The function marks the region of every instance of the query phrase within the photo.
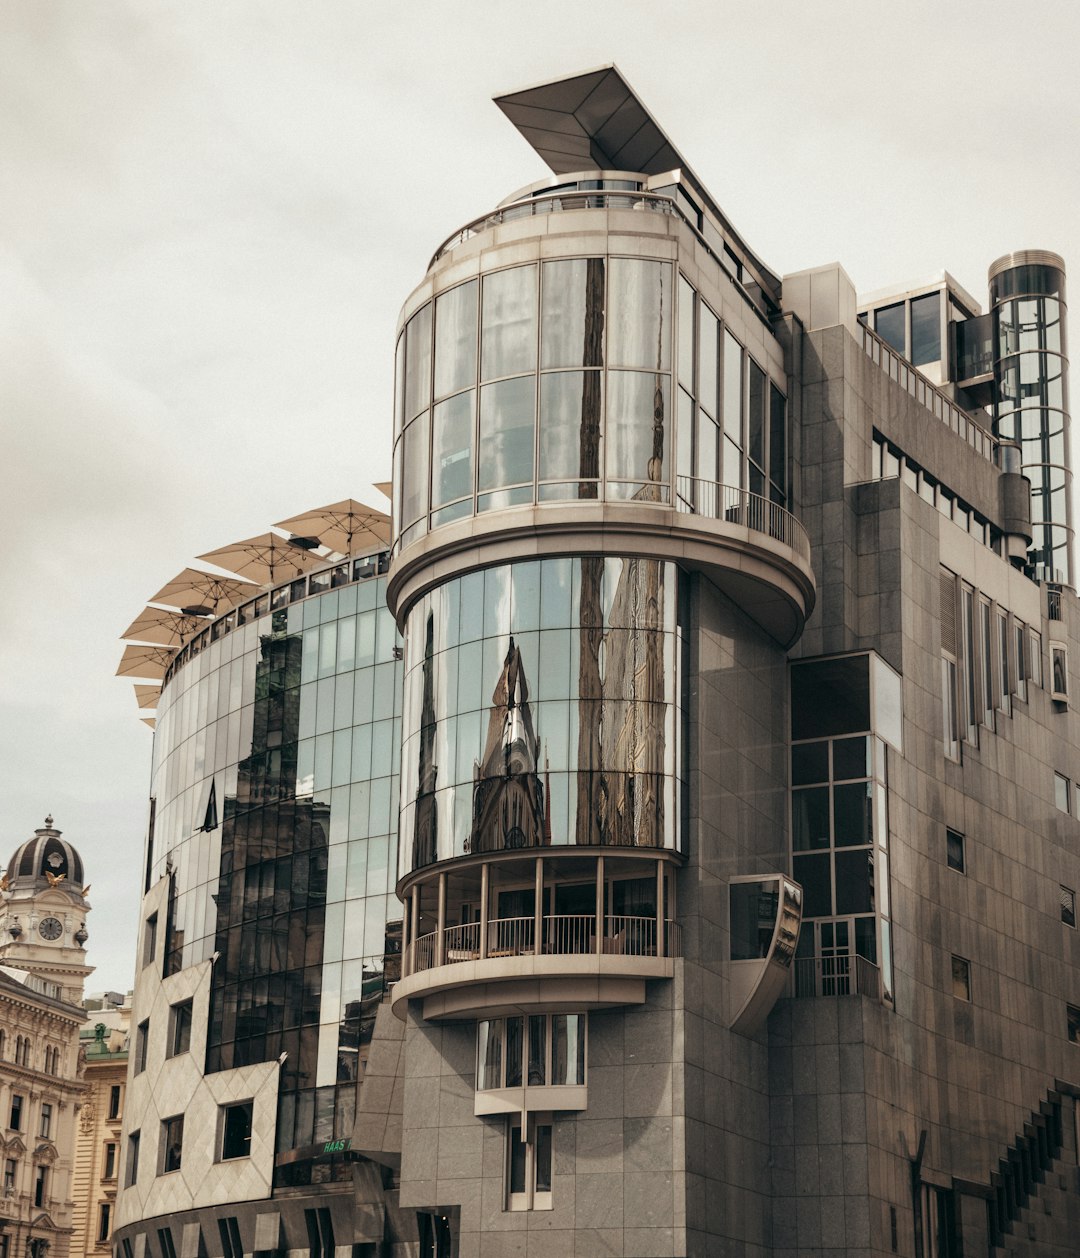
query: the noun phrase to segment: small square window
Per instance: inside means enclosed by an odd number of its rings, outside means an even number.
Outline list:
[[[181,1169],[184,1121],[183,1114],[164,1119],[161,1124],[161,1174],[167,1174]]]
[[[966,872],[965,836],[959,832],[947,828],[947,864],[949,868],[962,873]]]
[[[1075,890],[1062,885],[1059,889],[1060,895],[1060,913],[1062,922],[1071,927],[1076,928]]]
[[[169,1056],[172,1057],[189,1052],[190,1046],[193,1002],[189,999],[172,1006],[170,1010],[171,1031]]]
[[[1067,1005],[1067,1021],[1068,1037],[1070,1042],[1080,1044],[1080,1008],[1071,1005]]]
[[[1057,809],[1067,814],[1071,812],[1071,791],[1069,778],[1055,771],[1054,777],[1055,801]]]
[[[249,1157],[252,1128],[253,1102],[249,1100],[221,1107],[221,1147],[220,1161]]]
[[[955,998],[967,1001],[971,1001],[970,976],[970,964],[968,960],[953,954],[951,961],[952,985],[952,993]]]

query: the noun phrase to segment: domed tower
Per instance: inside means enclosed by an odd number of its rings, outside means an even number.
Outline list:
[[[65,1001],[81,1004],[84,980],[94,970],[85,961],[86,917],[90,907],[81,856],[53,825],[53,817],[47,816],[43,827],[15,850],[0,881],[0,962],[29,972],[61,985]]]

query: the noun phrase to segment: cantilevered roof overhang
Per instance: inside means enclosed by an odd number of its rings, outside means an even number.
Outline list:
[[[682,157],[640,101],[616,67],[612,65],[494,98],[497,105],[556,174],[565,174],[593,167],[658,174],[686,166]]]
[[[614,64],[495,97],[495,103],[557,176],[592,169],[631,171],[647,175],[658,175],[677,170],[695,188],[758,272],[764,286],[778,296],[780,280],[743,241],[715,201]]]

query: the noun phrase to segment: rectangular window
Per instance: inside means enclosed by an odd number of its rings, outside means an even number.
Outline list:
[[[34,1203],[36,1207],[43,1207],[46,1200],[48,1177],[48,1168],[40,1164],[37,1168],[34,1189]]]
[[[184,1121],[183,1114],[164,1119],[161,1124],[161,1174],[171,1173],[181,1169]]]
[[[155,959],[156,951],[156,942],[158,919],[158,914],[154,913],[146,919],[144,931],[143,952],[143,966],[148,965]]]
[[[1064,643],[1050,642],[1051,671],[1051,695],[1055,701],[1067,703],[1069,698],[1068,689],[1068,671],[1067,648]]]
[[[125,1186],[129,1187],[136,1184],[137,1180],[141,1131],[137,1130],[129,1134],[127,1145],[127,1159],[125,1171]]]
[[[117,1149],[118,1147],[115,1142],[107,1142],[104,1147],[103,1173],[102,1178],[108,1180],[114,1179],[116,1175]]]
[[[190,1047],[193,1001],[190,999],[171,1006],[170,1013],[171,1027],[169,1056],[172,1057],[189,1052]]]
[[[1015,684],[1015,694],[1017,699],[1022,702],[1027,702],[1027,635],[1026,626],[1022,623],[1014,621]]]
[[[970,981],[970,964],[968,960],[953,954],[951,961],[952,995],[958,999],[970,1002],[971,998]]]
[[[1068,814],[1071,810],[1071,800],[1070,779],[1055,771],[1054,776],[1055,804],[1058,810]]]
[[[146,1070],[147,1050],[149,1027],[148,1019],[137,1025],[134,1070],[136,1075]]]
[[[8,1125],[10,1130],[16,1131],[20,1131],[22,1127],[22,1114],[24,1098],[21,1095],[13,1094],[11,1100],[10,1120]]]
[[[524,1139],[521,1124],[511,1121],[508,1130],[506,1163],[507,1185],[507,1209],[513,1211],[552,1208],[552,1127],[550,1122],[536,1121],[532,1128],[532,1140]]]
[[[121,1089],[122,1085],[112,1085],[110,1088],[107,1116],[109,1120],[115,1120],[120,1118],[121,1112]]]
[[[1029,676],[1033,685],[1039,688],[1044,687],[1043,661],[1041,648],[1042,644],[1041,633],[1036,630],[1032,629],[1029,636],[1030,640],[1030,652],[1029,661],[1030,665]]]
[[[1011,715],[1011,694],[1014,688],[1010,663],[1010,647],[1011,637],[1009,630],[1007,613],[999,608],[997,612],[997,641],[999,656],[999,708],[1005,715]]]
[[[995,691],[995,653],[993,648],[992,613],[990,602],[980,598],[979,610],[980,630],[980,668],[982,679],[982,723],[990,729],[994,729]]]
[[[97,1232],[97,1243],[100,1244],[107,1242],[110,1234],[111,1218],[111,1206],[109,1202],[104,1202],[100,1204]]]
[[[1080,1043],[1080,1008],[1069,1005],[1067,1005],[1067,1027],[1069,1041],[1075,1043]]]
[[[960,760],[960,734],[957,707],[958,667],[957,663],[959,651],[957,632],[956,599],[956,576],[947,569],[941,568],[939,574],[939,612],[942,659],[942,699],[944,748],[946,756],[953,760]]]
[[[318,1208],[304,1210],[309,1242],[310,1258],[334,1258],[335,1244],[331,1212],[328,1208]]]
[[[48,1103],[42,1102],[40,1113],[39,1136],[42,1138],[50,1138],[52,1116],[52,1105]]]
[[[17,1164],[16,1159],[6,1159],[4,1167],[3,1186],[5,1190],[14,1190],[16,1182]]]
[[[978,717],[976,659],[975,614],[975,596],[972,588],[964,586],[961,595],[962,620],[961,627],[962,681],[965,740],[974,745],[978,745]]]
[[[220,1161],[249,1157],[252,1129],[253,1101],[249,1100],[221,1107],[221,1146]]]
[[[170,1227],[158,1228],[158,1235],[161,1258],[176,1258],[176,1252]]]
[[[966,872],[965,845],[964,835],[952,829],[947,829],[947,863],[948,867],[962,873]]]
[[[238,1219],[234,1216],[227,1216],[218,1218],[218,1227],[223,1249],[223,1258],[243,1258],[243,1248],[239,1230]]]
[[[1071,927],[1076,928],[1075,895],[1075,890],[1062,885],[1059,889],[1060,895],[1060,914],[1062,922]]]

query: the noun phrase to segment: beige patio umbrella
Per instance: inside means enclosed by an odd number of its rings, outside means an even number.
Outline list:
[[[261,585],[290,580],[327,562],[325,558],[311,554],[308,546],[291,544],[289,540],[277,534],[268,533],[240,541],[197,556]]]
[[[152,730],[156,729],[156,719],[151,717],[144,717],[140,718],[142,722],[148,725]]]
[[[375,547],[388,545],[390,540],[390,516],[352,498],[315,509],[277,523],[275,527],[286,529],[301,538],[315,538],[322,545],[342,555],[349,555]]]
[[[377,482],[372,486],[377,490],[386,498],[390,499],[392,495],[392,482]]]
[[[188,567],[183,570],[147,601],[202,615],[209,615],[226,610],[254,594],[257,590],[251,583],[224,576],[208,573]]]
[[[135,684],[134,689],[137,702],[140,709],[152,709],[156,708],[161,692],[161,685],[145,685]]]
[[[124,650],[116,675],[153,679],[162,679],[169,664],[175,654],[175,650],[163,646],[145,645],[128,645]]]
[[[179,612],[148,606],[120,637],[124,640],[173,646],[181,645],[184,639],[207,625],[207,621],[203,616],[186,615]]]

